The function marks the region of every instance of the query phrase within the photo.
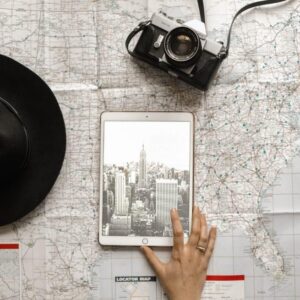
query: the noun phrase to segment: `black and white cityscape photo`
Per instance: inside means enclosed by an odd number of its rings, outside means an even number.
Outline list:
[[[111,121],[105,122],[104,137],[103,188],[103,210],[102,221],[103,235],[112,236],[172,236],[172,229],[169,211],[173,208],[177,208],[181,219],[185,234],[188,235],[189,221],[189,193],[190,185],[189,154],[190,124],[186,122],[127,122]]]

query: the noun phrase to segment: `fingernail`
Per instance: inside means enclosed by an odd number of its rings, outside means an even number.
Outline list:
[[[174,213],[172,214],[176,213],[176,208],[172,208],[171,211],[171,213]]]

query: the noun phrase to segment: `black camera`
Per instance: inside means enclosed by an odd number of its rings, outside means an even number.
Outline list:
[[[161,11],[152,15],[151,20],[140,23],[128,37],[126,43],[127,48],[132,38],[137,32],[142,31],[142,33],[138,40],[134,49],[130,54],[157,67],[182,80],[202,90],[207,90],[222,61],[226,56],[226,50],[222,43],[213,41],[207,38],[206,33],[205,24],[198,20],[194,20],[186,22],[172,17]]]
[[[213,41],[207,38],[205,24],[205,12],[203,0],[197,0],[202,21],[196,20],[185,22],[168,15],[162,11],[155,13],[149,21],[141,22],[128,36],[126,40],[126,47],[130,55],[147,62],[162,69],[172,75],[202,90],[207,90],[222,61],[228,56],[229,52],[232,28],[237,17],[242,13],[255,7],[284,2],[288,2],[288,0],[267,0],[259,1],[247,4],[238,10],[231,21],[227,37],[226,46],[222,43]],[[142,30],[142,33],[133,51],[129,50],[129,44],[133,37]]]

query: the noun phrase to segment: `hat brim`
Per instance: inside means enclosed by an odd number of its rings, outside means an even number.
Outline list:
[[[66,132],[63,117],[57,101],[54,95],[46,83],[36,74],[21,64],[6,56],[0,55],[0,96],[11,104],[18,112],[27,128],[29,134],[30,144],[30,156],[26,167],[14,178],[4,183],[0,183],[0,226],[11,223],[21,218],[34,209],[37,205],[41,203],[53,186],[58,176],[62,166],[65,154],[66,146]]]

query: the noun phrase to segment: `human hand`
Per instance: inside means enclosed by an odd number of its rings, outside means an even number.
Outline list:
[[[149,247],[145,246],[141,247],[145,256],[157,275],[170,300],[199,300],[204,287],[209,261],[213,252],[216,236],[216,227],[212,227],[208,233],[206,219],[205,215],[201,214],[199,208],[194,205],[192,219],[192,227],[190,236],[188,242],[184,244],[183,228],[176,209],[171,209],[171,216],[173,231],[173,243],[172,254],[169,262],[165,263],[160,261],[154,252]],[[198,245],[201,249],[197,248]]]

